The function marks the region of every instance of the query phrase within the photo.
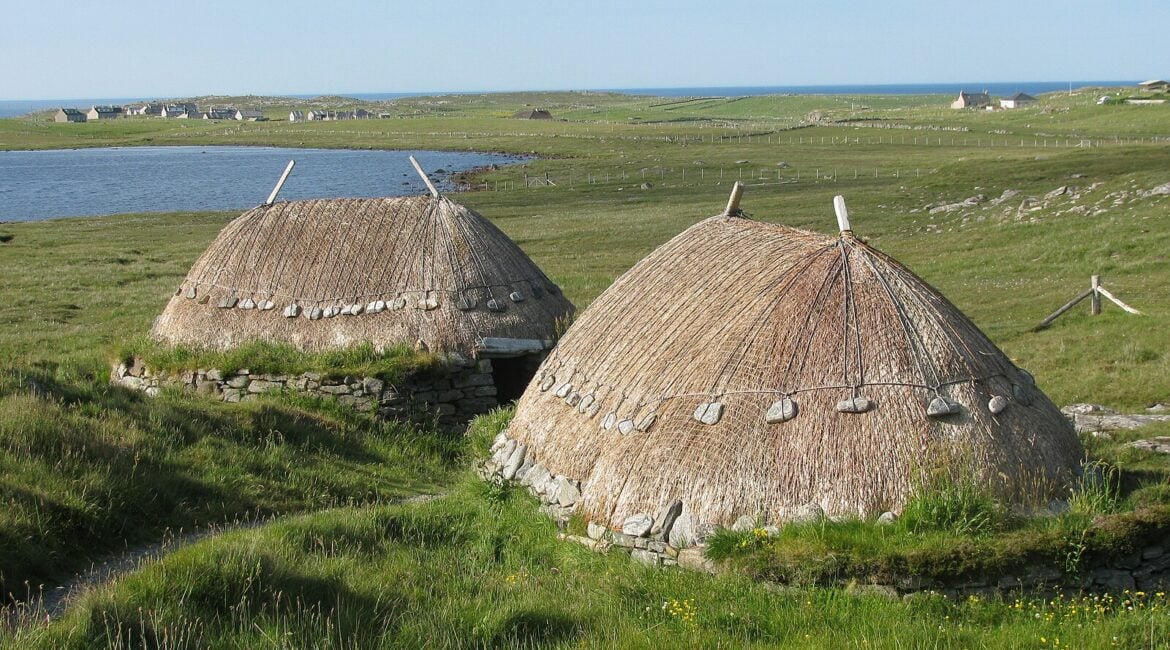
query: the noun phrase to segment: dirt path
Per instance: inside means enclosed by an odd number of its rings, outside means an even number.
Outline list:
[[[202,540],[243,530],[248,530],[307,514],[300,513],[284,517],[275,517],[212,527],[176,536],[168,535],[163,541],[133,548],[110,556],[92,565],[88,570],[78,573],[70,580],[56,587],[27,594],[26,599],[0,609],[0,631],[11,630],[50,622],[61,617],[70,605],[87,592],[104,586],[146,565]],[[424,494],[392,500],[382,505],[400,505],[426,502],[441,498],[444,494]]]

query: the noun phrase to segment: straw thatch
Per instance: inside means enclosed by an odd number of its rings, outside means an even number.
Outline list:
[[[582,314],[550,354],[520,400],[507,436],[526,446],[529,461],[581,483],[578,506],[589,519],[618,527],[630,516],[655,513],[680,500],[691,525],[729,524],[746,515],[770,522],[789,520],[818,506],[829,516],[870,516],[901,509],[919,480],[942,467],[1017,495],[1027,489],[1039,498],[1074,475],[1083,452],[1069,424],[1040,390],[958,309],[902,265],[851,236],[830,236],[721,215],[702,221],[657,249],[621,277]]]
[[[506,235],[479,214],[444,197],[413,197],[292,201],[254,207],[227,225],[194,266],[154,325],[153,335],[161,341],[222,349],[256,339],[290,343],[304,350],[317,350],[368,342],[380,347],[421,342],[433,352],[475,356],[485,338],[552,340],[556,321],[574,310],[555,285]]]

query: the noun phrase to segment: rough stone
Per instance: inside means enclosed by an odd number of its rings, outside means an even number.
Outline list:
[[[246,375],[238,374],[227,380],[227,385],[231,388],[245,388],[251,379]]]
[[[616,532],[611,532],[611,539],[614,545],[627,548],[634,548],[636,537],[624,533]]]
[[[228,388],[223,390],[222,396],[223,402],[233,403],[240,402],[242,397],[242,391],[238,388]]]
[[[622,526],[622,532],[628,535],[639,537],[647,535],[650,531],[654,523],[653,517],[647,513],[638,513],[624,519]]]
[[[681,500],[675,500],[675,501],[659,509],[654,516],[654,524],[650,532],[653,537],[660,540],[667,539],[671,529],[680,514],[681,514],[683,505]]]
[[[755,528],[757,519],[753,516],[748,515],[744,515],[737,518],[731,528],[733,531],[740,532],[749,531]]]
[[[695,410],[693,414],[694,419],[704,424],[711,425],[717,424],[720,420],[724,411],[724,405],[720,402],[706,402],[699,405]]]
[[[257,394],[262,393],[273,392],[281,390],[284,387],[282,383],[256,379],[250,382],[247,387],[248,392]]]
[[[793,510],[789,516],[789,520],[794,523],[814,523],[823,520],[825,516],[824,512],[820,505],[815,503],[809,503]]]
[[[685,569],[700,571],[712,574],[716,574],[718,571],[714,562],[709,559],[704,555],[705,547],[700,546],[696,546],[681,550],[677,558],[678,566]]]
[[[570,480],[560,475],[556,480],[556,486],[555,499],[557,503],[563,507],[568,508],[576,504],[581,495],[579,488]]]
[[[692,521],[689,513],[680,513],[673,523],[667,536],[668,543],[675,548],[686,548],[695,545],[695,536],[692,529]]]
[[[454,389],[438,392],[436,399],[439,402],[452,402],[457,401],[463,398],[464,394],[462,390]]]
[[[649,566],[656,567],[661,564],[661,558],[657,553],[644,549],[636,549],[631,552],[631,558],[638,562]]]
[[[770,424],[782,423],[794,419],[799,412],[799,408],[796,402],[790,398],[786,397],[773,403],[769,408],[765,415],[765,421]]]
[[[890,511],[883,512],[878,518],[876,523],[879,525],[892,525],[896,521],[897,517],[894,513]]]
[[[493,459],[500,465],[505,464],[511,456],[519,444],[515,439],[509,439],[493,454]]]
[[[1060,408],[1061,412],[1067,416],[1071,416],[1079,414],[1085,415],[1089,414],[1102,415],[1110,415],[1117,414],[1117,411],[1099,404],[1085,403],[1074,403]]]
[[[379,394],[383,391],[385,384],[383,380],[372,377],[367,377],[362,380],[362,388],[364,392],[372,394]]]
[[[502,475],[505,480],[512,480],[515,476],[521,465],[523,464],[527,450],[527,446],[522,443],[516,445],[513,451],[503,465]]]
[[[1124,445],[1126,447],[1163,454],[1170,454],[1170,436],[1160,436],[1153,438],[1133,441]]]
[[[599,540],[603,538],[608,529],[606,526],[590,521],[587,525],[587,533],[590,538],[594,540]]]
[[[1079,433],[1085,433],[1095,431],[1110,431],[1135,429],[1155,423],[1170,422],[1170,415],[1129,415],[1113,414],[1099,415],[1078,413],[1074,415],[1075,430]]]

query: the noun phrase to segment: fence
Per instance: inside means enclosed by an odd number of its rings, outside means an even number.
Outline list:
[[[508,179],[461,185],[460,190],[508,191],[552,187],[607,186],[636,188],[643,184],[676,186],[687,185],[695,186],[709,183],[713,185],[738,180],[755,186],[829,182],[858,181],[879,178],[899,178],[920,177],[936,170],[923,168],[877,168],[791,167],[773,169],[745,166],[728,167],[722,166],[709,169],[702,167],[693,170],[683,169],[653,168],[597,170],[580,171],[572,169],[540,175],[524,174],[523,179]],[[416,181],[409,186],[412,191],[421,192],[427,189]]]

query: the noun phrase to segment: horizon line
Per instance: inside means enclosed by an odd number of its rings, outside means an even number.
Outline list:
[[[1113,87],[1139,84],[1138,80],[1002,80],[1004,81],[955,82],[941,81],[862,83],[799,84],[777,84],[640,86],[581,88],[552,88],[449,90],[314,92],[247,93],[242,94],[220,93],[202,93],[187,95],[132,95],[97,97],[51,98],[0,98],[0,102],[62,102],[82,100],[123,99],[154,97],[158,100],[200,97],[267,97],[290,98],[335,97],[357,98],[361,95],[388,95],[421,96],[530,93],[566,93],[650,91],[764,89],[890,88],[906,86],[976,88],[980,86],[1014,84],[1025,85],[1030,84],[1043,85],[1066,84],[1073,88],[1092,87],[1095,83]]]

